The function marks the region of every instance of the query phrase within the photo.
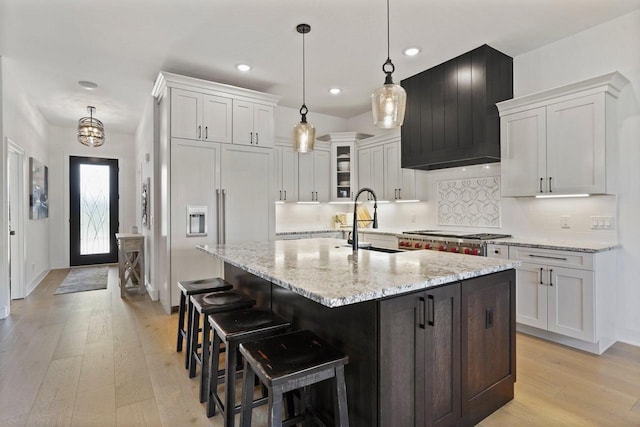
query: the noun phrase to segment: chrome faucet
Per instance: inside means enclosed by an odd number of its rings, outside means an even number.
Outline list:
[[[354,253],[358,251],[358,234],[357,225],[358,221],[357,216],[357,204],[358,198],[362,192],[368,192],[373,196],[374,202],[373,228],[376,229],[378,228],[377,217],[377,198],[374,191],[370,188],[364,187],[359,190],[354,199],[353,227],[352,232],[352,249]]]

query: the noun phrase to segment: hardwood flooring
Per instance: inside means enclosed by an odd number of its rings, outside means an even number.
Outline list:
[[[53,295],[68,270],[53,270],[27,299],[12,302],[10,317],[0,321],[0,426],[223,426],[220,414],[209,419],[205,416],[205,406],[198,403],[198,378],[190,379],[183,367],[183,353],[175,353],[177,315],[166,316],[158,303],[154,303],[145,295],[121,299],[117,285],[117,267],[110,267],[108,289],[61,295]],[[480,426],[640,426],[640,348],[618,343],[600,357],[520,334],[517,338],[517,378],[515,399],[484,420]],[[266,425],[263,407],[255,413],[254,425]]]

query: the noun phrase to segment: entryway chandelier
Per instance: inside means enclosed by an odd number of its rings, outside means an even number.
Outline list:
[[[84,145],[91,147],[95,147],[102,146],[105,139],[105,135],[103,123],[99,120],[93,117],[93,112],[95,111],[95,107],[91,106],[87,106],[87,110],[90,114],[90,116],[81,118],[78,123],[78,141]]]

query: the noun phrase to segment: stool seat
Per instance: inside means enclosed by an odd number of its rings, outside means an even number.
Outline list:
[[[225,291],[191,295],[190,300],[193,306],[193,310],[190,335],[191,341],[190,345],[191,351],[189,365],[189,377],[192,378],[196,376],[196,365],[201,365],[200,382],[200,402],[205,402],[208,395],[209,365],[210,353],[210,335],[211,331],[210,324],[207,320],[207,316],[212,314],[249,308],[255,305],[255,300],[238,291],[229,290],[231,291]],[[198,344],[199,327],[200,321],[204,315],[204,320],[202,330],[202,345]],[[202,350],[201,354],[197,353],[200,347]]]
[[[207,278],[205,279],[179,281],[177,285],[180,292],[180,302],[178,312],[178,325],[176,351],[181,353],[183,346],[183,340],[186,341],[185,368],[189,368],[191,350],[190,345],[191,341],[190,337],[193,308],[191,301],[189,297],[195,294],[232,290],[233,286],[221,278]],[[185,329],[185,313],[187,316],[187,326]]]
[[[238,291],[224,291],[220,292],[215,292],[204,294],[191,295],[191,300],[196,310],[203,315],[209,315],[217,312],[233,310],[245,308],[253,306],[255,304],[255,300]]]
[[[178,287],[181,292],[187,296],[195,294],[212,292],[217,291],[231,290],[233,286],[221,278],[207,278],[198,280],[178,281]]]
[[[214,332],[209,371],[209,382],[207,404],[207,416],[214,416],[218,408],[223,415],[225,427],[233,427],[235,419],[235,414],[240,412],[241,405],[236,405],[235,394],[238,354],[239,345],[247,341],[271,336],[283,332],[290,327],[290,322],[268,309],[262,308],[253,308],[242,310],[212,314],[208,318]],[[224,342],[226,350],[225,367],[223,371],[218,371],[220,348]],[[217,392],[217,385],[224,380],[225,397],[223,402]],[[267,403],[267,399],[263,398],[252,402],[253,407]]]
[[[346,398],[346,387],[344,379],[344,365],[348,363],[348,356],[332,346],[311,331],[305,330],[283,334],[240,344],[240,353],[245,359],[241,425],[249,427],[251,423],[251,400],[254,375],[269,389],[269,410],[270,426],[289,425],[307,417],[311,412],[310,399],[306,392],[306,387],[328,379],[332,380],[334,397],[337,407],[334,416],[334,424],[345,427],[349,425]],[[285,392],[303,388],[304,402],[307,407],[304,413],[294,419],[282,421],[282,397]]]

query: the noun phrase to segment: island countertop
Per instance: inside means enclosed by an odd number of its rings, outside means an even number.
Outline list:
[[[515,268],[522,264],[518,261],[456,254],[432,251],[411,251],[395,253],[384,253],[360,249],[356,255],[352,254],[352,248],[339,239],[320,238],[315,239],[270,241],[215,245],[200,245],[198,249],[215,256],[223,261],[328,307],[338,307],[419,290]]]

